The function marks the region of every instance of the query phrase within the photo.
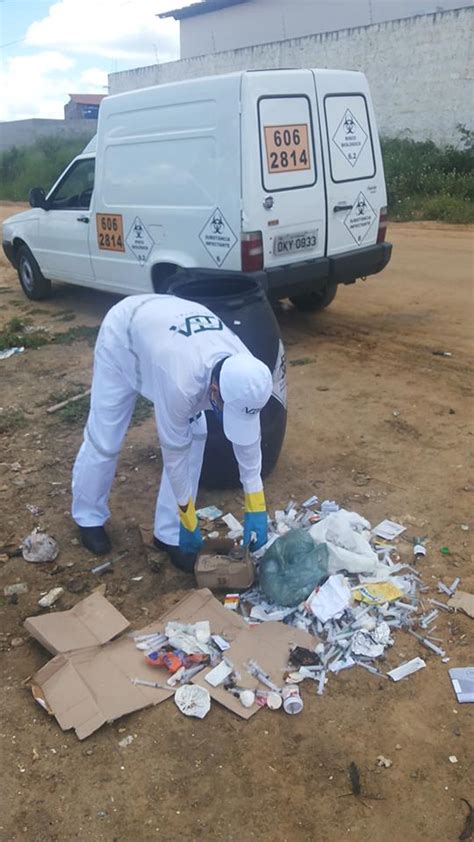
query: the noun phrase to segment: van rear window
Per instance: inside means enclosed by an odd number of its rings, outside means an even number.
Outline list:
[[[372,135],[366,99],[362,94],[335,94],[325,96],[324,103],[330,160],[331,176],[334,183],[372,178],[376,171]]]
[[[298,96],[271,96],[259,98],[258,105],[262,182],[264,189],[269,192],[300,188],[314,185],[317,177],[314,151],[312,117],[309,99],[303,95]]]

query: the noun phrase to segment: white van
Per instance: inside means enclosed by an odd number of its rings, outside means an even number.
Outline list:
[[[387,203],[381,151],[368,84],[363,73],[331,70],[294,69],[241,72],[163,85],[108,97],[101,103],[97,138],[71,163],[46,196],[40,187],[29,192],[32,209],[6,219],[3,229],[3,247],[27,296],[35,300],[49,296],[53,280],[119,293],[128,294],[165,291],[177,269],[209,268],[255,273],[273,299],[288,297],[301,309],[318,310],[332,301],[338,285],[381,271],[390,259],[391,245],[385,242]]]

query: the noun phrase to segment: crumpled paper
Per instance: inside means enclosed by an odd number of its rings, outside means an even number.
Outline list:
[[[204,688],[198,685],[184,684],[177,689],[174,696],[174,700],[177,706],[182,713],[188,716],[196,717],[201,719],[205,717],[209,711],[211,706],[211,700],[209,692]]]
[[[56,559],[59,553],[59,546],[55,540],[46,533],[33,531],[22,541],[22,554],[24,559],[29,562],[37,563],[53,561]]]
[[[390,635],[390,628],[387,622],[383,621],[372,630],[361,629],[355,632],[351,644],[351,652],[355,655],[361,655],[370,658],[375,658],[382,655],[386,646],[393,645],[394,642]]]
[[[329,577],[324,584],[311,593],[307,599],[305,605],[307,609],[323,623],[332,618],[337,618],[341,616],[347,607],[351,604],[352,600],[351,590],[346,580],[342,574],[338,574]]]

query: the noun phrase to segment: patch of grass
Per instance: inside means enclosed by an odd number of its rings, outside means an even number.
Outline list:
[[[400,201],[390,214],[390,220],[402,222],[407,221],[428,220],[441,221],[453,224],[467,224],[474,223],[474,203],[464,199],[443,195],[431,197],[412,197]]]
[[[87,396],[72,403],[57,411],[55,416],[65,423],[74,425],[79,424],[83,426],[86,422],[90,406],[90,397]],[[142,396],[138,396],[134,412],[131,421],[131,426],[139,425],[153,415],[153,404]],[[83,385],[75,385],[64,390],[58,393],[53,393],[49,396],[48,405],[53,405],[83,392],[87,387]]]
[[[91,326],[81,325],[69,328],[67,331],[61,333],[55,334],[52,340],[55,344],[71,344],[76,341],[83,340],[87,340],[90,346],[94,345],[99,330],[99,326]]]
[[[428,219],[460,224],[474,222],[474,135],[459,124],[458,129],[459,139],[458,144],[439,147],[430,141],[419,142],[406,139],[382,138],[382,148],[387,186],[389,215],[391,219],[399,221]]]
[[[84,425],[88,416],[90,405],[90,396],[86,396],[68,405],[57,411],[56,416],[62,421],[69,424],[79,424]],[[64,397],[59,400],[66,400]]]
[[[54,183],[67,164],[83,150],[91,135],[76,138],[46,137],[40,138],[30,146],[18,148],[14,146],[0,154],[0,198],[15,201],[26,201],[31,186],[40,185],[47,191]]]
[[[303,366],[317,361],[313,358],[309,357],[304,357],[302,358],[295,359],[293,360],[289,360],[289,365],[292,366]]]
[[[37,348],[46,344],[50,341],[47,335],[43,331],[31,332],[25,333],[27,322],[16,317],[14,317],[0,329],[0,350],[4,350],[11,347],[20,346],[27,348]]]
[[[25,415],[22,410],[13,408],[0,410],[0,434],[10,433],[23,428],[26,426],[27,422]]]

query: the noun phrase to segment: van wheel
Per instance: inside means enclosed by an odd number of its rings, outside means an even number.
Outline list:
[[[327,307],[334,300],[337,290],[337,284],[333,283],[329,283],[323,290],[317,292],[313,292],[292,297],[290,297],[290,300],[298,310],[309,312],[317,312]]]
[[[51,294],[51,281],[43,276],[39,266],[32,253],[26,245],[22,245],[19,249],[17,255],[18,275],[21,286],[26,296],[32,300],[40,300],[48,298]]]

